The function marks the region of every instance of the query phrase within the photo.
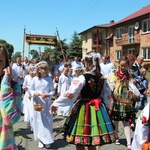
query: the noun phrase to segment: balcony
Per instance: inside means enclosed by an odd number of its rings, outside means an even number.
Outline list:
[[[140,41],[140,35],[136,35],[132,37],[130,37],[127,35],[123,35],[122,38],[118,39],[116,39],[116,44],[121,46],[126,45],[140,44],[141,39]]]
[[[92,42],[93,46],[101,46],[105,45],[105,44],[104,40],[100,40],[96,41],[98,40],[94,40],[92,41],[93,43]]]

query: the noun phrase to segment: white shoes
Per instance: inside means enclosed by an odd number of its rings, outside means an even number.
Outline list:
[[[49,144],[45,144],[45,145],[41,142],[39,140],[38,147],[39,148],[41,149],[44,148],[44,145],[46,149],[50,149],[51,145]]]
[[[39,141],[38,146],[40,149],[43,148],[44,148],[44,144],[43,143]]]

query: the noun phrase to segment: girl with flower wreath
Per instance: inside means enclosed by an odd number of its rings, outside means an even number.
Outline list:
[[[65,140],[69,143],[75,144],[77,150],[85,150],[86,145],[87,146],[89,150],[96,150],[96,146],[102,145],[114,142],[115,140],[114,128],[113,124],[110,119],[102,99],[99,98],[101,92],[106,87],[103,87],[104,81],[103,77],[100,73],[100,69],[98,57],[89,56],[89,55],[85,57],[85,67],[86,69],[82,77],[82,82],[83,83],[78,86],[77,86],[76,90],[80,89],[80,100],[77,101],[71,111],[69,115],[66,119],[63,128],[64,133],[65,137]],[[52,113],[56,108],[53,104],[50,109]],[[70,98],[68,98],[69,102]],[[74,93],[71,94],[74,95]]]
[[[130,149],[131,149],[131,141],[130,126],[130,122],[133,122],[134,116],[133,105],[133,101],[135,98],[135,97],[140,95],[140,94],[136,87],[131,80],[130,75],[127,70],[128,68],[128,58],[126,57],[121,57],[119,60],[119,65],[118,69],[111,73],[109,75],[107,79],[108,86],[106,86],[107,92],[106,94],[107,96],[108,101],[107,102],[108,111],[112,119],[113,121],[114,119],[115,130],[115,134],[116,140],[115,144],[120,145],[118,133],[118,127],[119,121],[122,121],[124,126],[124,132],[126,137],[127,143],[127,148]]]

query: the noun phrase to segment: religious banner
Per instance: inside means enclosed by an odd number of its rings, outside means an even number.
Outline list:
[[[57,44],[57,37],[55,36],[42,35],[32,34],[26,34],[26,38],[25,38],[27,43],[30,44],[36,44],[47,45],[51,45],[56,46]]]

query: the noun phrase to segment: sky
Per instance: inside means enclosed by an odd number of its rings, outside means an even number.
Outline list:
[[[117,22],[137,11],[143,7],[150,4],[150,0],[2,0],[0,4],[0,39],[6,40],[8,43],[12,44],[14,48],[14,52],[22,52],[24,46],[25,53],[23,54],[28,57],[28,44],[23,41],[24,31],[28,34],[35,34],[48,35],[55,36],[57,29],[61,40],[66,39],[68,44],[71,41],[73,33],[75,32],[79,33],[92,27],[96,25],[106,24],[113,20]],[[39,50],[39,47],[43,52],[44,46],[36,45],[31,45],[29,49],[34,49]]]

